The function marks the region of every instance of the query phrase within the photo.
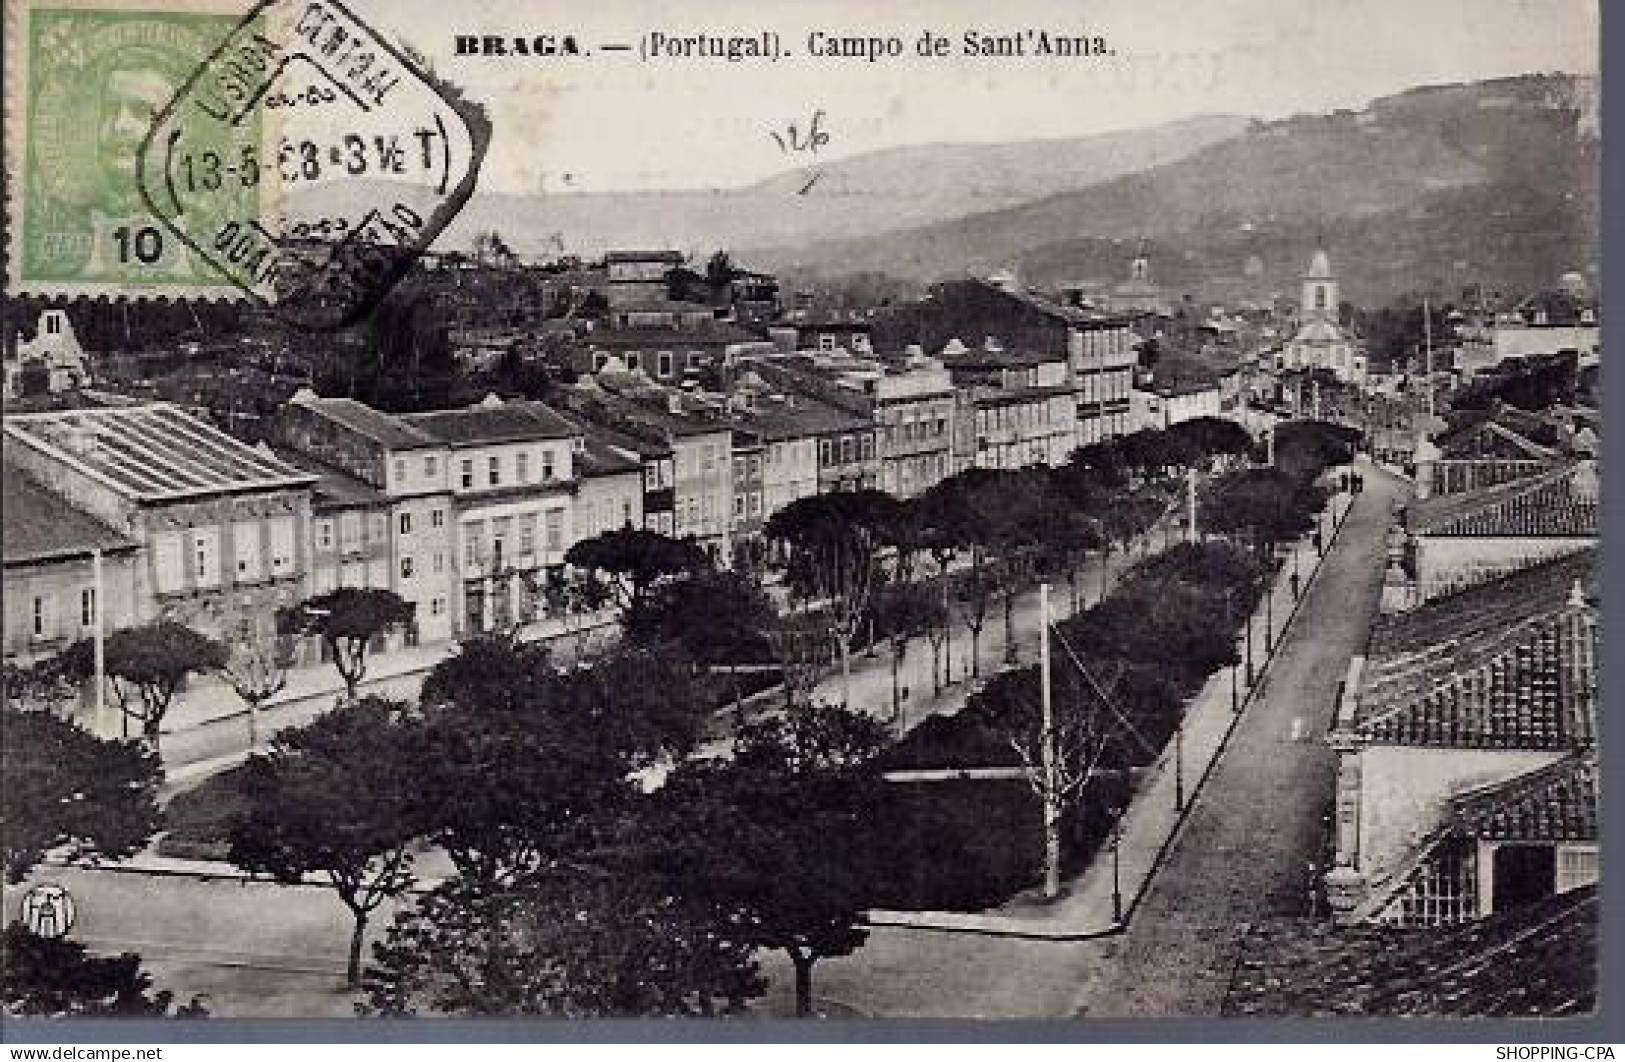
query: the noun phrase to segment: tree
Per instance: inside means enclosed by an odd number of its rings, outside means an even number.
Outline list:
[[[115,631],[104,640],[104,668],[126,723],[132,719],[139,723],[142,736],[157,750],[162,723],[181,685],[192,675],[219,671],[227,662],[227,649],[219,642],[174,621],[162,620],[140,626]],[[94,681],[94,649],[90,639],[82,639],[63,651],[58,666],[80,681]]]
[[[279,617],[280,629],[286,633],[318,636],[326,645],[345,688],[347,700],[354,700],[360,683],[366,675],[368,649],[372,641],[412,622],[416,606],[389,589],[341,587],[282,611]]]
[[[661,760],[685,758],[696,745],[713,703],[689,660],[666,649],[622,648],[586,668],[560,672],[548,666],[545,652],[488,635],[465,643],[457,653],[436,667],[425,684],[416,783],[421,811],[417,831],[445,850],[463,879],[507,886],[596,844],[633,793],[633,775]]]
[[[1053,478],[1048,481],[1051,489],[1039,499],[1034,520],[1040,561],[1046,568],[1058,572],[1068,585],[1069,611],[1075,613],[1081,606],[1079,579],[1090,552],[1101,548],[1106,543],[1100,520],[1084,509],[1073,504],[1055,489]]]
[[[691,541],[675,539],[644,528],[621,527],[575,543],[565,553],[565,562],[574,567],[602,573],[613,577],[610,584],[614,599],[622,611],[623,620],[646,607],[655,588],[662,582],[710,566],[703,550]]]
[[[683,824],[662,831],[661,856],[684,883],[684,891],[736,912],[725,930],[736,942],[785,951],[795,968],[797,1015],[808,1016],[812,1009],[812,971],[818,959],[849,954],[868,938],[860,917],[881,895],[880,839],[871,834],[884,784],[876,758],[888,745],[887,728],[870,717],[827,705],[798,705],[777,717],[748,722],[739,729],[732,760],[697,760],[683,765],[670,777],[661,795],[685,816]]]
[[[897,499],[876,490],[861,490],[803,497],[776,511],[764,526],[765,535],[788,546],[790,555],[786,575],[793,592],[805,601],[818,601],[829,621],[829,628],[841,661],[844,701],[850,703],[850,654],[879,577],[878,557],[884,541],[885,529],[896,522],[898,507]]]
[[[1240,469],[1212,482],[1200,503],[1203,524],[1217,533],[1242,537],[1261,558],[1267,556],[1277,543],[1295,538],[1308,532],[1325,500],[1323,492],[1311,482],[1305,482],[1276,467]]]
[[[783,681],[785,704],[787,710],[807,700],[831,656],[826,621],[816,613],[794,610],[780,616],[767,630],[772,653],[772,661],[778,665]]]
[[[468,1017],[529,1016],[560,1018],[711,1016],[719,996],[732,1012],[765,987],[747,946],[721,940],[711,925],[695,921],[680,900],[659,891],[649,878],[612,865],[587,862],[536,874],[504,887],[452,879],[396,918],[367,972],[365,1012],[390,1017],[429,1013]]]
[[[0,1002],[7,1017],[98,1018],[198,1018],[207,1016],[207,1010],[198,998],[176,1008],[172,991],[152,992],[152,977],[140,968],[140,956],[128,952],[110,958],[90,954],[83,945],[70,940],[37,936],[20,922],[12,922],[0,936]]]
[[[1112,733],[1102,710],[1106,693],[1082,668],[1081,662],[1065,659],[1052,669],[1051,710],[1047,733],[1044,724],[1040,672],[1032,667],[1002,672],[992,678],[983,690],[973,696],[966,710],[1005,738],[1018,757],[1024,775],[1042,810],[1044,839],[1043,895],[1052,899],[1059,895],[1062,853],[1061,823],[1066,810],[1078,801],[1101,767]]]
[[[359,985],[364,935],[369,917],[384,900],[410,887],[411,845],[417,835],[422,747],[414,728],[404,717],[405,705],[374,697],[347,700],[302,728],[279,732],[267,753],[250,757],[244,765],[241,788],[246,807],[231,829],[229,861],[251,874],[264,874],[283,884],[299,884],[314,874],[339,897],[352,916],[354,925],[349,948],[348,980],[352,987]]]
[[[74,724],[44,711],[27,709],[12,699],[8,699],[0,714],[0,838],[3,842],[6,879],[19,883],[47,852],[59,851],[69,860],[128,857],[144,848],[162,823],[156,797],[163,775],[156,752],[136,741],[103,741]]]
[[[234,645],[222,675],[248,708],[249,730],[248,748],[251,752],[259,746],[259,718],[265,704],[285,689],[289,672],[295,660],[295,645],[291,636],[257,623],[250,637]]]
[[[703,569],[682,577],[661,582],[651,592],[644,606],[628,616],[625,633],[628,641],[642,646],[669,643],[680,646],[701,668],[730,664],[759,664],[773,658],[768,632],[778,613],[765,592],[752,578],[736,571]]]
[[[894,723],[902,723],[902,693],[898,676],[909,644],[913,638],[942,627],[946,618],[934,589],[912,582],[889,582],[883,589],[876,603],[876,617],[879,628],[889,643],[891,651],[892,713]]]

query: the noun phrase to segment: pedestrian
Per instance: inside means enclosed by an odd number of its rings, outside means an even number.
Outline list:
[[[1292,596],[1294,601],[1298,600],[1300,596],[1300,577],[1298,571],[1293,571],[1290,576],[1290,585]]]

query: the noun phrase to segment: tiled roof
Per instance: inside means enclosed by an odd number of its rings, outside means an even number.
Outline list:
[[[403,415],[400,419],[451,446],[472,446],[531,440],[567,438],[580,433],[570,420],[540,402],[487,400],[473,406],[455,409]]]
[[[361,402],[347,398],[322,398],[309,393],[296,394],[292,401],[318,411],[335,422],[387,449],[412,449],[441,445],[433,436],[406,423],[401,418],[374,409]]]
[[[87,408],[47,413],[6,416],[3,430],[9,442],[29,447],[82,472],[126,498],[140,502],[171,501],[210,495],[307,486],[313,478],[189,415],[167,402],[120,407]]]
[[[1581,605],[1555,615],[1529,620],[1503,631],[1490,631],[1445,649],[1442,665],[1438,654],[1422,658],[1411,667],[1393,666],[1362,682],[1353,728],[1359,737],[1374,743],[1432,747],[1546,749],[1588,747],[1595,743],[1597,688],[1597,613]]]
[[[583,449],[575,454],[575,468],[579,478],[594,478],[640,472],[641,461],[626,457],[597,429],[584,427],[585,441]]]
[[[1452,800],[1447,829],[1476,839],[1502,841],[1595,841],[1598,837],[1599,768],[1594,753],[1571,755],[1549,766],[1500,783],[1461,794]]]
[[[1439,537],[1597,537],[1599,516],[1598,472],[1594,463],[1582,461],[1563,466],[1543,475],[1525,478],[1477,491],[1425,499],[1411,504],[1406,519],[1407,527],[1415,533]]]
[[[983,391],[976,394],[973,400],[977,408],[995,408],[1044,401],[1051,398],[1077,394],[1078,388],[1068,385],[1055,385],[998,389]]]
[[[97,549],[110,553],[136,549],[138,544],[38,484],[7,462],[3,467],[3,490],[0,526],[0,552],[6,565],[88,556]]]
[[[1462,646],[1474,644],[1484,636],[1507,630],[1529,620],[1558,613],[1566,606],[1577,579],[1593,601],[1599,597],[1598,549],[1591,547],[1432,599],[1413,610],[1380,617],[1373,628],[1366,654],[1366,678],[1375,678],[1391,667],[1414,670],[1428,660],[1446,667],[1459,658]]]
[[[1555,451],[1524,436],[1513,429],[1493,420],[1487,420],[1475,426],[1446,434],[1438,438],[1437,444],[1443,458],[1455,460],[1482,459],[1525,460],[1558,460]]]
[[[1324,922],[1281,920],[1250,926],[1221,1011],[1226,1016],[1556,1017],[1587,1014],[1595,1009],[1598,987],[1596,935],[1599,912],[1596,887],[1582,887],[1518,909],[1451,929],[1369,926],[1335,928]]]

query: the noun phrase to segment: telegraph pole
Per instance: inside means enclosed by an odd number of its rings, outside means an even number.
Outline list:
[[[92,600],[93,645],[95,704],[95,725],[98,736],[105,736],[105,658],[103,608],[103,582],[102,551],[96,548],[92,553],[92,573],[93,577]]]
[[[1040,585],[1041,759],[1045,848],[1043,894],[1048,899],[1060,895],[1060,817],[1055,740],[1051,691],[1051,671],[1049,641],[1049,586],[1047,582]]]
[[[1193,544],[1198,542],[1196,488],[1196,469],[1192,467],[1187,469],[1186,495],[1187,505],[1187,541]]]

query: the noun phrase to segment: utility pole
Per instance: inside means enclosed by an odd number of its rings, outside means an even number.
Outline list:
[[[1045,851],[1043,893],[1046,898],[1055,898],[1060,892],[1060,803],[1057,782],[1057,757],[1051,693],[1049,583],[1040,583],[1041,757]]]
[[[1266,448],[1266,466],[1273,467],[1275,463],[1275,424],[1272,422],[1266,426],[1265,436]]]
[[[1427,413],[1430,427],[1435,414],[1434,401],[1433,374],[1433,355],[1431,339],[1431,316],[1430,301],[1424,297],[1424,338],[1426,375],[1425,380]]]
[[[105,680],[105,658],[103,608],[103,582],[102,551],[96,548],[92,553],[92,573],[93,577],[92,596],[93,649],[95,702],[95,725],[98,736],[106,736],[105,711],[106,707]]]

